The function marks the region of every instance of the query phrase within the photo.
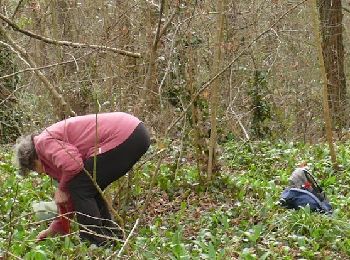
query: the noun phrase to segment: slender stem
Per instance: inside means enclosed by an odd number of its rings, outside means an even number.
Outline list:
[[[10,231],[8,238],[7,249],[5,253],[5,258],[6,260],[8,256],[8,252],[10,252],[10,248],[12,244],[12,240],[14,229],[14,227],[10,224],[12,224],[13,216],[14,212],[13,212],[15,207],[14,207],[18,194],[18,187],[19,187],[18,183],[16,183],[15,194],[14,198],[13,199],[13,203],[12,203],[9,215],[9,219]]]

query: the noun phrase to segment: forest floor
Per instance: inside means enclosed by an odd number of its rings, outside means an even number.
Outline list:
[[[308,145],[293,143],[278,143],[260,142],[248,144],[232,142],[222,143],[220,159],[221,168],[220,174],[214,176],[212,182],[207,186],[200,185],[195,163],[192,158],[184,158],[175,174],[176,150],[170,152],[166,161],[162,164],[153,189],[150,203],[140,223],[134,231],[123,253],[123,259],[350,259],[350,234],[349,215],[350,199],[348,195],[350,184],[350,149],[348,144],[339,144],[337,148],[338,160],[344,171],[333,173],[328,154],[327,146],[322,144]],[[30,205],[35,201],[50,200],[54,190],[49,178],[21,178],[16,176],[10,154],[4,150],[0,154],[0,180],[2,184],[0,193],[0,256],[8,251],[11,259],[116,259],[124,242],[109,248],[96,248],[80,242],[76,232],[64,238],[58,237],[35,243],[36,236],[48,223],[37,224]],[[334,209],[333,215],[329,216],[311,212],[308,207],[296,211],[283,209],[278,203],[281,192],[287,186],[288,178],[296,166],[302,162],[306,162],[326,192]],[[134,172],[128,201],[119,198],[119,211],[126,224],[125,232],[128,236],[139,216],[138,213],[145,200],[152,174],[156,167],[156,162],[148,162]],[[124,179],[119,183],[109,188],[107,194],[114,194],[116,189],[123,186]],[[77,226],[72,229],[77,232]]]

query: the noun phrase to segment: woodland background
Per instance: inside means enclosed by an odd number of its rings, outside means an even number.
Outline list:
[[[123,111],[131,113],[143,120],[150,130],[153,140],[152,152],[156,157],[161,153],[165,163],[177,162],[168,169],[176,173],[186,163],[191,163],[198,172],[199,180],[202,185],[228,167],[218,159],[224,157],[227,151],[234,154],[238,150],[225,148],[226,143],[247,145],[252,150],[263,141],[317,145],[329,141],[332,153],[332,142],[345,143],[349,136],[349,111],[346,79],[349,75],[350,1],[322,0],[317,1],[305,0],[271,0],[162,1],[147,0],[131,1],[18,0],[0,0],[0,141],[5,146],[13,144],[19,135],[38,131],[48,125],[69,116],[112,111]],[[160,161],[154,169],[163,171]],[[121,188],[110,192],[117,195]],[[237,149],[246,150],[238,145]]]
[[[154,136],[161,136],[170,124],[189,103],[191,97],[219,71],[226,69],[211,86],[207,87],[195,101],[188,114],[189,125],[185,130],[194,129],[204,136],[210,129],[210,99],[216,95],[217,119],[221,138],[231,134],[237,138],[246,138],[242,126],[249,137],[318,142],[324,135],[322,104],[322,77],[320,73],[313,21],[313,11],[308,2],[272,0],[258,1],[156,1],[1,1],[1,14],[17,25],[18,30],[3,21],[1,38],[1,139],[3,143],[13,141],[16,135],[38,129],[69,115],[62,105],[63,99],[77,115],[95,112],[112,111],[127,111],[140,117],[154,130]],[[344,1],[342,9],[339,1],[329,1],[329,7],[322,2],[322,17],[329,52],[336,56],[337,70],[329,74],[339,78],[340,84],[331,86],[337,89],[334,102],[346,102],[347,50],[349,43],[349,21],[348,2]],[[342,109],[340,128],[347,129],[347,106],[340,104]],[[14,45],[23,50],[20,59]],[[31,31],[31,37],[17,30]],[[39,37],[46,37],[51,42],[47,43]],[[332,59],[324,61],[332,64]],[[88,45],[98,46],[91,49]]]

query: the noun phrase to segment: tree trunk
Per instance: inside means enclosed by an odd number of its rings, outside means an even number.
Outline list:
[[[149,97],[148,98],[146,102],[149,103],[153,103],[154,98],[152,96],[152,91],[155,87],[154,86],[155,82],[156,62],[158,45],[160,37],[161,26],[164,8],[165,0],[161,0],[160,3],[158,21],[155,35],[154,36],[151,44],[150,44],[147,57],[148,61],[148,65],[143,86],[145,97]],[[151,33],[153,29],[152,25],[153,23],[151,19],[152,19],[152,11],[150,8],[149,13],[149,17],[150,17],[148,29],[151,35]],[[150,95],[148,95],[148,93],[151,89]]]
[[[328,97],[331,114],[333,121],[333,127],[339,135],[346,126],[346,122],[348,121],[348,114],[345,108],[347,107],[346,94],[346,80],[344,70],[344,56],[343,35],[342,37],[343,29],[342,20],[343,16],[342,11],[342,4],[341,0],[319,0],[319,9],[321,25],[322,45],[322,51],[324,59],[326,73],[327,79]]]
[[[192,136],[191,140],[195,150],[195,155],[199,177],[200,184],[204,184],[206,167],[208,163],[207,154],[207,148],[206,141],[204,137],[203,124],[203,114],[199,105],[199,99],[197,98],[191,105],[189,118],[192,131]],[[186,90],[192,101],[196,92],[195,85],[197,74],[197,53],[195,49],[190,45],[186,49],[185,55],[187,60],[185,64],[186,64],[185,80],[186,80]],[[190,42],[190,36],[187,37],[188,41]]]
[[[208,170],[208,179],[211,180],[213,171],[216,165],[216,159],[215,161],[216,156],[217,134],[217,117],[218,99],[220,90],[219,86],[221,81],[217,80],[213,84],[210,93],[210,116],[211,126],[209,147]],[[213,77],[219,72],[222,56],[221,47],[223,39],[224,16],[223,9],[223,5],[224,0],[217,0],[217,9],[218,15],[216,24],[217,28],[215,40],[215,46],[213,66]]]
[[[311,8],[314,22],[315,42],[318,50],[318,54],[320,67],[320,71],[321,77],[323,81],[324,86],[323,87],[323,106],[326,134],[327,141],[329,145],[331,159],[334,169],[337,170],[338,166],[336,156],[336,154],[333,142],[332,125],[332,119],[330,111],[329,100],[328,85],[326,69],[324,56],[322,52],[322,43],[321,36],[320,21],[316,10],[317,6],[317,0],[314,0],[310,3],[312,4]]]

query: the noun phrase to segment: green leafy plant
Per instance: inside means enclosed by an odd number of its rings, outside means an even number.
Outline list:
[[[276,142],[261,142],[248,144],[227,142],[223,145],[224,151],[221,159],[225,168],[218,177],[204,189],[198,189],[198,173],[195,165],[189,162],[180,168],[175,178],[171,169],[172,163],[164,163],[161,167],[156,186],[153,191],[153,197],[143,219],[144,224],[140,225],[129,241],[129,250],[124,252],[129,258],[150,259],[291,259],[299,258],[310,259],[345,259],[350,256],[350,226],[348,222],[350,202],[348,194],[350,183],[345,155],[340,157],[345,168],[344,172],[335,176],[330,167],[326,146]],[[76,234],[64,238],[56,237],[38,243],[34,241],[39,231],[46,227],[48,223],[37,224],[31,211],[31,202],[42,200],[52,200],[50,196],[54,191],[49,177],[39,178],[35,175],[25,179],[17,176],[10,153],[1,150],[0,179],[2,186],[0,200],[0,247],[2,256],[8,251],[19,258],[30,259],[90,259],[96,257],[106,258],[121,247],[109,248],[93,248],[81,242]],[[310,167],[323,186],[334,208],[334,213],[332,217],[310,212],[308,207],[297,211],[284,209],[276,204],[283,189],[287,185],[289,175],[300,161],[307,161]],[[150,178],[155,168],[155,162],[150,161],[133,173],[132,200],[141,204],[148,190]],[[126,233],[130,232],[138,216],[138,204],[128,204],[126,228]],[[340,144],[337,150],[348,155],[348,144]],[[19,191],[16,196],[16,185]]]

